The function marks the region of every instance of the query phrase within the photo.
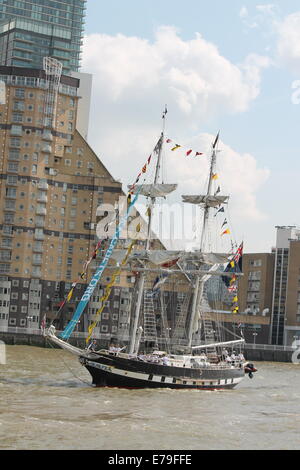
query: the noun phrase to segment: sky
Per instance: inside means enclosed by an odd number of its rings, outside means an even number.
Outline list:
[[[164,146],[164,183],[178,183],[178,191],[168,199],[174,209],[173,216],[179,225],[191,226],[187,239],[192,246],[199,238],[197,219],[191,209],[185,209],[184,217],[180,211],[180,194],[201,194],[207,183],[207,173],[212,142],[219,131],[217,184],[230,198],[230,208],[219,222],[228,225],[238,244],[243,240],[245,252],[270,252],[276,241],[276,226],[300,225],[298,204],[300,183],[299,134],[300,100],[300,5],[298,1],[288,0],[267,3],[251,0],[209,0],[150,0],[88,0],[85,35],[82,59],[82,71],[93,74],[92,101],[88,142],[114,177],[122,181],[124,189],[135,180],[137,174],[156,144],[162,129],[162,113],[166,104],[168,111],[165,123],[165,136],[182,147],[172,152],[169,144]],[[202,157],[187,156],[184,152],[189,149],[202,152]],[[215,237],[220,237],[221,224]],[[171,243],[170,248],[178,247]]]

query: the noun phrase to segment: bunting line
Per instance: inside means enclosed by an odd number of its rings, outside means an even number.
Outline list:
[[[203,152],[195,151],[192,149],[185,148],[181,145],[174,142],[172,139],[169,138],[164,141],[168,144],[171,144],[171,151],[173,151],[173,152],[181,148],[184,152],[186,157],[187,156],[191,156],[194,157],[204,155],[204,153]]]

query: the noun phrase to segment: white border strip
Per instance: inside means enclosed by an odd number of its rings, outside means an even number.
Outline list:
[[[153,375],[152,380],[149,380],[149,372],[147,374],[122,370],[111,366],[101,364],[90,360],[86,360],[84,364],[92,367],[121,376],[141,380],[151,383],[153,382],[157,383],[166,384],[188,385],[193,386],[206,386],[212,387],[216,386],[225,385],[238,384],[245,377],[240,377],[227,379],[215,380],[198,380],[200,379],[193,380],[189,379],[185,380],[177,378],[175,378],[177,382],[173,382],[173,377],[165,376]],[[164,381],[161,381],[162,377],[166,377]]]

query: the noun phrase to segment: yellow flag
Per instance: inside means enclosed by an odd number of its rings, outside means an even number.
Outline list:
[[[170,150],[174,151],[181,147],[182,146],[177,144]]]
[[[71,297],[72,299],[73,289],[71,289],[67,297],[67,301],[70,301]]]

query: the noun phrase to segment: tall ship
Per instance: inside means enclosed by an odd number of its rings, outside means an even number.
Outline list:
[[[217,214],[223,212],[229,198],[220,194],[220,188],[215,186],[219,133],[212,143],[209,166],[208,182],[205,195],[182,195],[182,203],[193,204],[201,208],[202,221],[199,248],[191,251],[179,250],[153,249],[153,219],[158,199],[165,198],[177,189],[177,184],[165,184],[161,178],[163,146],[173,142],[165,136],[165,122],[167,110],[163,114],[163,129],[155,147],[133,184],[128,187],[127,208],[123,217],[117,216],[117,228],[102,259],[77,307],[73,317],[62,332],[57,334],[53,323],[43,332],[50,342],[74,354],[91,375],[93,385],[100,387],[198,389],[231,389],[240,383],[247,374],[251,379],[256,370],[253,364],[245,361],[242,352],[244,341],[242,330],[231,339],[222,339],[223,324],[211,320],[206,284],[212,279],[225,284],[228,291],[236,292],[237,279],[241,274],[242,244],[231,248],[230,253],[219,253],[206,250],[207,241],[213,230],[212,223],[217,220]],[[105,303],[110,295],[115,279],[125,270],[135,273],[136,278],[129,341],[116,337],[114,343],[104,348],[99,348],[95,339],[95,330],[101,318]],[[88,304],[94,291],[106,268],[112,270],[111,282],[107,285],[96,313],[86,335],[86,348],[82,349],[71,345],[69,340]],[[124,249],[117,247],[120,236],[138,199],[144,197],[147,202],[147,226],[143,231],[139,222],[131,231],[131,238]],[[174,277],[173,286],[177,289],[176,278],[184,278],[186,287],[179,297],[180,301],[174,308],[173,316],[176,320],[176,327],[171,329],[166,307],[163,287]],[[143,235],[144,245],[137,243]],[[171,150],[177,150],[180,146],[175,144]],[[237,303],[231,311],[237,313]],[[157,325],[157,318],[161,321],[159,331]],[[100,239],[95,250],[101,246]],[[186,156],[193,151],[187,150]],[[234,293],[233,300],[238,300]],[[228,232],[225,227],[223,234]]]

